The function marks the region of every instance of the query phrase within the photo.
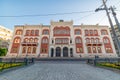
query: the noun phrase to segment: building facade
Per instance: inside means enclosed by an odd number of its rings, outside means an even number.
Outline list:
[[[120,31],[119,31],[119,28],[117,27],[117,25],[114,25],[114,29],[116,33],[116,35],[119,41],[119,43],[120,43]],[[112,29],[110,28],[110,32],[115,46],[116,52],[118,54],[118,56],[120,56],[120,53],[118,52],[117,46],[115,42],[115,39],[113,35]],[[120,44],[119,45],[120,45]]]
[[[49,25],[16,25],[14,31],[13,38],[7,54],[8,57],[39,57],[37,58],[46,57],[72,57],[85,58],[98,56],[101,57],[117,57],[116,53],[111,36],[108,26],[90,25],[82,25],[84,24],[78,25],[73,25],[73,21],[65,21],[61,20],[59,21],[51,21],[51,24]]]
[[[12,40],[12,34],[13,32],[11,30],[0,25],[0,48],[8,48],[8,47],[10,43],[11,38]]]

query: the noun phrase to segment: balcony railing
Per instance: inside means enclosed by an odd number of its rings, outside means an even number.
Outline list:
[[[86,45],[89,46],[100,46],[104,43],[100,42],[86,42]]]
[[[22,46],[38,46],[38,43],[36,42],[22,42],[22,44],[21,42]]]

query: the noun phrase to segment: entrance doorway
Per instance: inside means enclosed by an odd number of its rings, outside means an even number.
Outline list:
[[[61,55],[61,49],[62,48],[58,47],[56,49],[56,57],[60,57]]]
[[[73,57],[73,50],[74,49],[70,48],[70,56]]]
[[[54,50],[55,49],[51,48],[51,57],[55,56],[54,55]]]
[[[63,49],[63,57],[68,57],[68,49],[69,48],[65,47]]]

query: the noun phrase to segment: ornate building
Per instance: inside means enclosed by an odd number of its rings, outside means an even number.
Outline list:
[[[12,42],[9,48],[9,50],[7,56],[12,57],[79,57],[83,58],[99,56],[100,57],[117,57],[116,53],[111,36],[108,26],[90,25],[82,25],[84,24],[78,25],[73,25],[73,21],[65,21],[61,20],[57,22],[53,21],[52,20],[50,25],[16,25],[14,31]]]
[[[0,48],[8,48],[8,47],[10,43],[11,38],[12,40],[12,31],[10,29],[6,28],[5,27],[0,25]]]
[[[111,35],[115,46],[116,52],[118,55],[119,57],[120,55],[120,53],[118,51],[117,46],[115,42],[115,37],[114,39],[113,33],[111,28],[109,28],[110,30]],[[120,33],[119,29],[117,25],[114,25],[114,30],[115,28],[116,35],[119,41],[119,46],[120,44]]]

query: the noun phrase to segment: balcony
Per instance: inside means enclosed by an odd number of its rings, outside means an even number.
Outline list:
[[[102,44],[102,42],[86,42],[86,45],[89,46],[101,46]]]
[[[37,43],[33,42],[28,43],[30,42],[22,42],[21,45],[24,46],[38,46],[38,43],[36,42]]]

